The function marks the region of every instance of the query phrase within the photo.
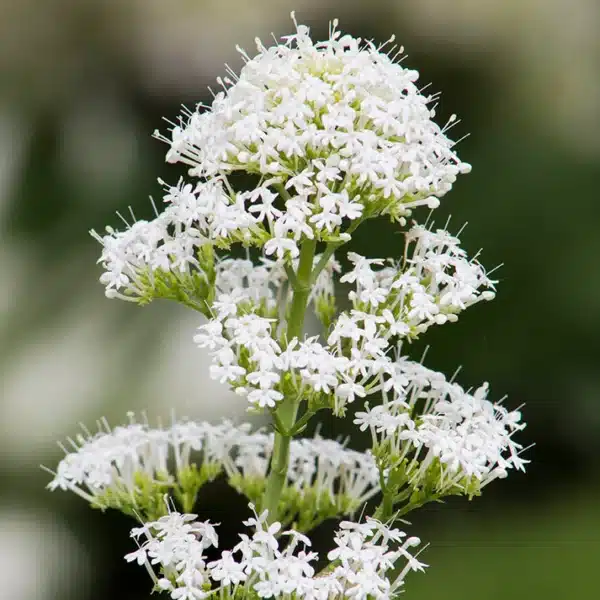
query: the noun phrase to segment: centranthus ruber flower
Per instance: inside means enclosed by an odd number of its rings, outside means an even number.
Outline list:
[[[156,588],[176,600],[282,598],[288,600],[390,600],[402,592],[406,573],[425,568],[412,551],[421,541],[393,527],[403,514],[451,495],[475,496],[493,481],[525,468],[522,444],[516,439],[525,426],[520,413],[488,398],[488,384],[470,390],[409,358],[410,344],[433,327],[456,322],[467,309],[495,298],[497,282],[479,261],[480,253],[470,257],[456,233],[435,226],[432,214],[459,176],[471,170],[458,156],[448,130],[458,122],[454,115],[442,127],[435,122],[436,96],[418,84],[418,73],[399,61],[403,51],[390,40],[381,46],[342,33],[334,20],[327,40],[313,42],[308,27],[295,23],[295,32],[269,47],[257,40],[255,54],[239,49],[244,64],[238,74],[229,69],[211,103],[184,110],[167,132],[154,135],[168,145],[167,160],[188,166],[187,176],[172,184],[158,180],[165,193],[151,220],[132,220],[121,232],[108,226],[104,234],[91,233],[101,244],[102,283],[107,296],[144,305],[161,298],[178,302],[203,315],[193,341],[211,356],[210,376],[235,392],[234,401],[269,421],[268,427],[254,429],[248,424],[211,424],[187,420],[156,427],[131,419],[128,425],[80,435],[71,441],[49,487],[73,490],[98,508],[117,508],[143,522],[131,532],[140,547],[125,558],[147,568]],[[217,525],[196,519],[195,506],[203,502],[203,487],[219,476],[248,500],[253,513],[238,544],[217,554]],[[359,226],[380,217],[388,219],[405,240],[393,258],[363,256],[350,245]],[[301,435],[323,414],[341,418],[352,408],[351,438],[343,442]],[[351,519],[340,522],[320,571],[307,534],[326,519]],[[362,453],[347,446],[358,431],[370,432],[372,446]],[[304,322],[312,311],[322,327],[308,336]]]
[[[306,26],[299,25],[295,34],[286,37],[283,44],[268,48],[257,42],[258,54],[253,57],[240,49],[245,64],[238,76],[232,73],[218,82],[224,87],[209,106],[200,105],[193,111],[185,110],[169,136],[155,135],[169,144],[168,161],[186,163],[197,183],[164,184],[166,209],[152,221],[137,221],[125,233],[109,228],[104,236],[93,233],[104,246],[101,260],[106,272],[102,278],[109,297],[122,297],[140,301],[169,296],[169,290],[160,285],[163,278],[189,289],[211,276],[214,257],[198,256],[199,250],[209,246],[227,249],[234,241],[262,248],[265,255],[276,260],[298,258],[302,238],[334,243],[348,240],[348,230],[362,221],[383,214],[401,222],[419,206],[435,208],[460,173],[467,173],[471,166],[459,160],[445,131],[433,121],[435,95],[424,95],[417,84],[418,72],[403,67],[390,56],[403,50],[389,44],[390,55],[382,48],[340,33],[335,21],[328,41],[313,43]],[[259,176],[259,184],[253,190],[236,192],[228,176],[241,171]]]
[[[257,514],[243,523],[253,533],[240,535],[240,542],[230,551],[222,551],[221,558],[208,562],[206,550],[219,545],[215,527],[209,522],[196,522],[196,515],[171,512],[157,520],[132,529],[131,535],[139,544],[138,549],[125,557],[127,561],[147,566],[158,589],[169,592],[172,600],[205,598],[211,596],[242,598],[292,598],[323,599],[347,597],[361,600],[391,598],[400,591],[408,571],[422,571],[427,566],[410,553],[409,549],[419,545],[421,541],[371,518],[362,523],[343,521],[334,536],[335,549],[326,555],[335,567],[324,574],[315,569],[319,555],[309,550],[311,542],[305,535],[293,530],[283,531],[280,522],[267,523],[267,513]],[[402,564],[402,570],[395,571]]]
[[[48,486],[50,490],[60,489],[73,491],[99,509],[115,508],[134,515],[150,517],[162,516],[167,507],[163,495],[170,492],[184,510],[191,510],[202,487],[219,476],[226,476],[231,486],[258,503],[266,485],[269,460],[274,445],[274,436],[261,430],[252,431],[250,423],[234,424],[226,420],[219,424],[185,420],[175,421],[168,427],[152,427],[147,423],[137,423],[131,413],[129,424],[111,429],[104,420],[99,423],[99,432],[92,434],[86,430],[68,442],[71,448],[63,447],[66,454]],[[290,447],[290,459],[282,502],[282,520],[307,531],[325,519],[353,514],[379,491],[379,475],[374,456],[346,448],[342,443],[317,437],[292,440]]]

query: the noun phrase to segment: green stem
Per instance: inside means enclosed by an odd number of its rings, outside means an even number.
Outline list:
[[[264,496],[262,509],[269,510],[269,522],[277,521],[279,500],[286,480],[289,461],[289,450],[292,437],[290,433],[295,426],[297,414],[301,399],[296,396],[283,398],[277,409],[277,420],[283,427],[275,431],[274,447]],[[305,240],[302,244],[300,254],[298,269],[292,284],[293,290],[293,297],[288,318],[287,339],[288,344],[293,338],[300,338],[302,333],[308,300],[312,283],[311,278],[316,244],[316,240]]]
[[[316,413],[316,411],[307,410],[302,416],[295,424],[291,432],[291,435],[294,436],[302,432],[306,425],[309,421]]]
[[[316,246],[316,240],[305,240],[302,244],[301,248],[298,268],[293,287],[294,292],[289,316],[287,332],[287,338],[288,342],[296,337],[300,337],[303,331],[305,315],[312,283],[312,278],[313,262]]]
[[[379,507],[379,512],[380,510],[382,516],[381,520],[384,522],[388,520],[391,516],[393,511],[393,507],[392,492],[385,483],[382,471],[380,471],[380,485],[382,492],[382,501]]]
[[[341,241],[337,242],[329,242],[319,260],[312,274],[312,283],[314,283],[322,271],[327,265],[330,259],[336,250],[345,244],[347,242]],[[350,234],[354,232],[368,217],[361,217],[355,220],[348,228],[345,233]]]

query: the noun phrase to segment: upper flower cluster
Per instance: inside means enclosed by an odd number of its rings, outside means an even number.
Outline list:
[[[307,537],[294,530],[282,531],[281,522],[267,523],[267,512],[249,519],[243,523],[254,530],[253,535],[240,534],[241,541],[230,551],[224,551],[219,559],[208,562],[206,549],[218,546],[218,536],[212,523],[195,521],[196,515],[173,512],[157,520],[133,529],[130,535],[137,540],[145,538],[138,550],[127,555],[126,559],[148,567],[158,589],[168,591],[174,600],[199,600],[212,596],[240,599],[249,597],[318,600],[340,598],[388,600],[399,592],[407,572],[425,569],[426,565],[410,554],[409,549],[419,545],[419,538],[411,537],[374,519],[367,518],[365,523],[342,522],[334,537],[335,548],[326,555],[333,567],[324,573],[315,571],[318,554],[307,550],[311,544]],[[400,560],[404,562],[403,569],[395,572]],[[152,565],[161,569],[157,576]],[[281,538],[289,540],[282,544]]]
[[[165,208],[153,221],[138,221],[122,233],[108,227],[105,236],[92,232],[104,247],[100,261],[106,270],[101,279],[106,286],[107,296],[146,301],[156,297],[169,297],[171,283],[192,292],[211,280],[212,261],[202,254],[206,246],[226,248],[235,241],[262,249],[263,255],[280,259],[298,258],[302,239],[339,243],[347,241],[359,222],[384,214],[402,222],[418,206],[436,207],[458,175],[471,169],[454,154],[454,143],[433,120],[435,95],[424,95],[416,83],[419,74],[394,61],[403,49],[379,47],[338,31],[334,21],[328,41],[312,42],[307,26],[297,25],[295,34],[285,37],[282,43],[268,48],[257,42],[258,54],[252,58],[240,49],[245,63],[238,76],[231,71],[210,106],[199,105],[194,112],[186,111],[171,131],[171,139],[155,134],[171,145],[166,158],[190,165],[190,175],[199,178],[193,183],[163,184]],[[236,191],[230,176],[239,170],[257,177],[256,187],[248,191]]]
[[[284,37],[284,43],[267,48],[257,39],[258,55],[251,57],[240,49],[245,64],[238,76],[233,73],[219,82],[223,87],[211,105],[183,115],[179,124],[173,127],[167,159],[191,165],[190,174],[200,177],[211,177],[240,170],[271,178],[276,177],[301,203],[307,196],[318,195],[323,199],[316,210],[330,215],[319,218],[314,214],[302,222],[317,223],[317,228],[340,224],[342,217],[361,212],[360,206],[386,199],[389,204],[411,204],[418,200],[447,193],[458,173],[469,171],[469,165],[461,162],[453,151],[453,143],[433,120],[432,95],[424,95],[417,85],[418,73],[399,64],[381,47],[340,33],[334,20],[328,41],[312,42],[308,27],[299,25],[295,34]],[[356,189],[361,191],[360,203],[352,208],[349,203],[357,204]],[[394,47],[390,49],[397,56],[403,51]]]

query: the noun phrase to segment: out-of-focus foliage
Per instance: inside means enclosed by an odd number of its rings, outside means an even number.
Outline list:
[[[214,417],[244,409],[207,378],[207,359],[191,342],[197,319],[179,307],[159,304],[142,309],[104,298],[94,263],[100,251],[86,230],[120,223],[116,210],[142,218],[153,211],[147,195],[161,196],[157,176],[174,182],[182,172],[163,163],[164,147],[149,138],[164,116],[175,117],[181,104],[211,99],[206,89],[223,70],[222,64],[239,65],[235,43],[252,50],[253,38],[290,32],[290,9],[324,35],[328,19],[339,16],[342,29],[383,42],[393,33],[408,52],[407,64],[420,70],[422,81],[441,91],[440,123],[455,111],[463,120],[456,131],[472,134],[460,144],[460,156],[474,165],[473,173],[461,180],[435,213],[439,222],[452,213],[451,229],[470,221],[461,238],[472,253],[482,246],[485,266],[501,263],[497,300],[470,310],[459,322],[427,334],[428,366],[450,372],[462,364],[466,382],[489,380],[497,398],[508,393],[510,406],[526,403],[527,437],[536,441],[529,473],[489,487],[484,498],[414,515],[414,533],[433,543],[422,558],[432,566],[425,575],[408,579],[406,598],[429,598],[442,592],[449,598],[571,598],[599,590],[591,560],[600,553],[600,525],[595,507],[598,473],[595,458],[600,446],[600,198],[597,187],[600,168],[600,4],[592,0],[459,0],[376,0],[369,2],[243,0],[99,0],[82,3],[75,0],[5,0],[0,7],[0,478],[0,575],[11,574],[10,600],[148,598],[146,574],[121,559],[131,548],[126,521],[117,515],[94,512],[76,498],[42,490],[47,479],[37,464],[53,465],[60,456],[53,443],[105,413],[114,424],[131,408],[167,418],[173,406],[179,415]],[[241,501],[217,485],[206,497],[203,517],[223,522],[233,541],[238,530]],[[392,256],[403,244],[392,228],[380,223],[360,229],[353,249],[374,256]],[[328,433],[347,433],[351,426],[327,422]],[[425,349],[421,343],[411,351],[418,357]]]

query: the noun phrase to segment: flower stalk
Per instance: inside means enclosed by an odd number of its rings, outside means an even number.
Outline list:
[[[279,421],[285,430],[275,429],[275,437],[270,472],[267,480],[262,509],[268,511],[269,521],[276,521],[279,513],[278,508],[281,495],[287,476],[289,460],[289,447],[295,425],[301,398],[294,396],[284,397],[275,411]],[[316,240],[306,240],[301,247],[299,265],[294,277],[292,302],[290,308],[287,329],[287,340],[299,339],[302,334],[309,296],[311,291],[311,283],[313,263],[316,246]]]

